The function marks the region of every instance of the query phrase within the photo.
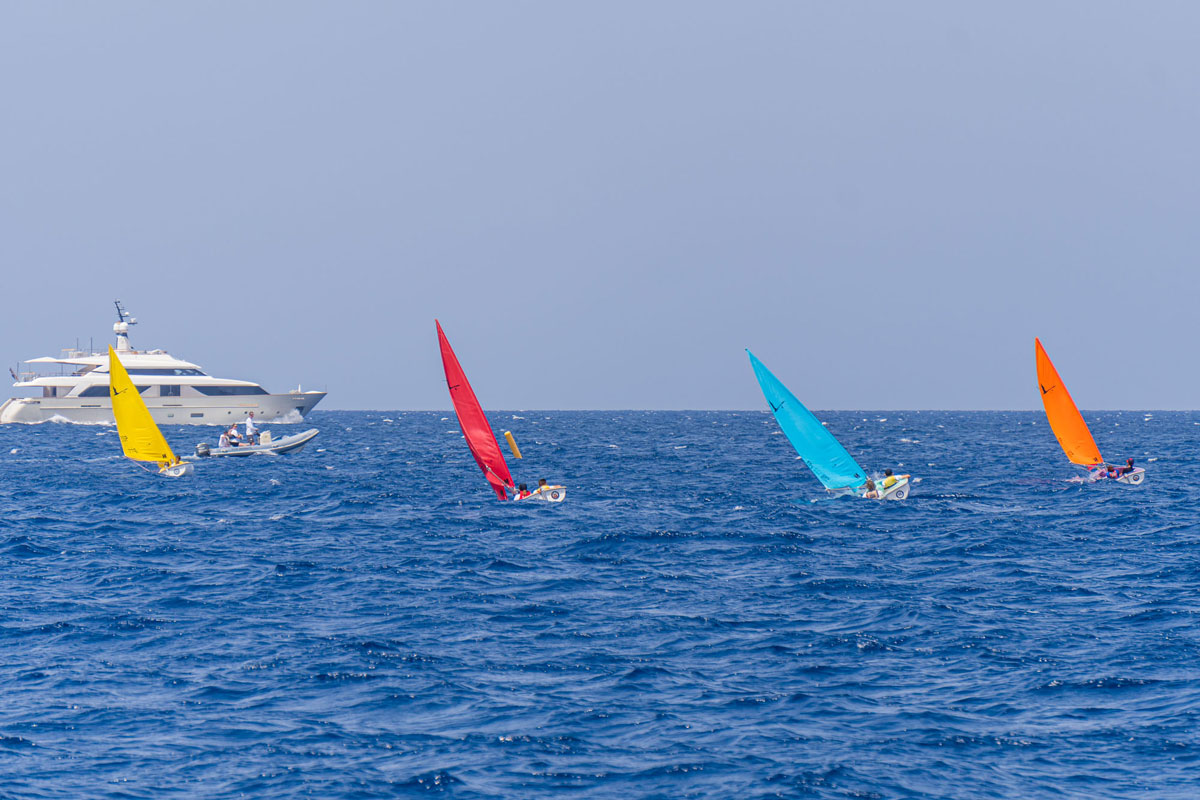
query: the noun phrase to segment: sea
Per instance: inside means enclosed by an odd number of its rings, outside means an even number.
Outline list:
[[[871,473],[890,467],[917,479],[904,503],[828,498],[766,412],[514,411],[490,414],[496,431],[512,430],[525,458],[508,460],[517,481],[562,483],[569,493],[563,504],[498,502],[469,455],[452,412],[324,412],[308,417],[321,435],[293,456],[199,460],[190,479],[161,479],[122,457],[113,427],[58,424],[0,426],[0,798],[958,798],[1200,798],[1200,413],[1084,412],[1106,457],[1147,467],[1145,485],[1081,484],[1039,412],[824,412],[825,423]],[[165,427],[179,454],[217,437],[216,428]],[[274,428],[277,437],[308,425]]]

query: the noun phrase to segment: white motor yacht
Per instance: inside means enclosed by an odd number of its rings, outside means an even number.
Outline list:
[[[225,425],[242,421],[251,410],[259,423],[297,423],[325,396],[325,392],[295,390],[284,394],[271,394],[258,383],[212,377],[195,364],[178,359],[162,350],[141,351],[130,348],[129,327],[137,323],[116,300],[118,321],[113,327],[118,355],[135,383],[157,424]],[[29,365],[58,367],[53,374],[32,371],[13,373],[15,388],[40,392],[40,396],[13,397],[0,406],[0,423],[40,423],[44,422],[113,423],[113,415],[109,392],[109,363],[107,354],[76,350],[66,350],[59,358],[43,357],[24,362]]]

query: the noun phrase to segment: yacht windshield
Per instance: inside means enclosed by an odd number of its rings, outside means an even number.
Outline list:
[[[110,393],[108,385],[95,385],[82,390],[77,396],[82,398],[103,397],[108,397]],[[150,386],[136,386],[137,389],[140,394],[145,392]]]
[[[200,376],[205,374],[198,369],[182,368],[131,368],[127,370],[130,375],[172,376]]]
[[[197,385],[193,387],[199,392],[208,396],[262,395],[269,394],[266,390],[259,386],[252,385],[246,386]]]

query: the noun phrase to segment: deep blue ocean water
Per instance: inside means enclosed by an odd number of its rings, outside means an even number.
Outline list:
[[[111,428],[61,425],[0,426],[0,798],[384,798],[441,794],[448,797],[1189,798],[1200,796],[1200,462],[1200,414],[1087,413],[1102,450],[1111,461],[1133,456],[1150,471],[1144,487],[1080,486],[1039,413],[844,412],[821,415],[869,471],[896,465],[922,479],[904,504],[827,499],[766,412],[512,412],[492,415],[497,430],[512,429],[527,458],[510,462],[518,481],[559,480],[570,489],[563,505],[499,503],[479,474],[449,413],[317,412],[308,420],[323,433],[297,456],[200,461],[192,479],[161,480],[123,459]],[[183,453],[215,429],[172,427],[166,437]]]

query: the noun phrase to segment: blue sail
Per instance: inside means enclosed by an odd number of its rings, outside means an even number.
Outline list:
[[[865,472],[845,449],[821,423],[751,352],[747,350],[755,375],[779,425],[797,452],[826,488],[831,490],[860,487],[866,482]]]

